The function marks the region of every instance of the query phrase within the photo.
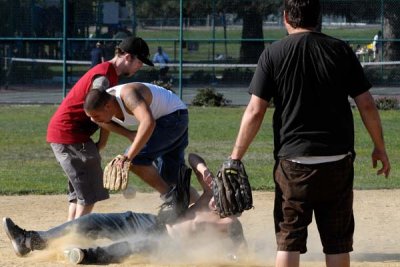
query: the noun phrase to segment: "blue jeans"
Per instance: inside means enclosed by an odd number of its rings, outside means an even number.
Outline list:
[[[180,114],[176,112],[170,114],[162,117],[156,120],[156,126],[148,142],[132,161],[133,165],[151,165],[154,161],[156,164],[159,172],[162,178],[169,184],[176,184],[179,173],[180,166],[185,163],[184,154],[185,150],[188,145],[188,127],[189,119],[186,109],[183,113]]]
[[[37,232],[42,242],[47,243],[55,239],[60,238],[72,232],[93,239],[106,238],[116,242],[108,246],[102,247],[84,249],[85,257],[85,263],[108,263],[119,262],[126,257],[135,253],[141,253],[157,248],[157,243],[153,236],[158,236],[166,231],[165,226],[159,224],[155,215],[143,213],[124,212],[126,213],[108,213],[104,214],[94,213],[83,216],[75,220],[64,223],[47,231],[39,231]],[[47,246],[41,244],[34,244],[33,249],[42,249]]]

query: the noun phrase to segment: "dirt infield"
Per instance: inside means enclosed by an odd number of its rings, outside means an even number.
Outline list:
[[[389,267],[400,266],[400,211],[400,190],[373,190],[371,191],[355,191],[355,202],[354,206],[356,221],[355,241],[354,246],[355,251],[351,254],[352,266],[378,267],[382,266]],[[205,252],[197,252],[182,262],[161,262],[137,258],[131,258],[119,265],[114,264],[110,266],[199,266],[273,266],[275,253],[275,240],[273,232],[272,207],[273,192],[255,192],[254,197],[255,209],[244,213],[241,218],[250,249],[250,253],[246,259],[242,258],[237,262],[219,262],[217,259],[219,255],[212,255]],[[28,229],[44,230],[63,222],[66,217],[66,201],[65,196],[0,196],[0,217],[9,216],[19,225]],[[0,229],[0,267],[21,266],[45,267],[54,266],[69,266],[62,256],[62,245],[52,250],[31,253],[28,257],[22,258],[15,257],[4,231]],[[135,199],[126,200],[118,194],[112,195],[111,199],[100,203],[95,207],[95,212],[117,212],[129,210],[155,213],[160,202],[159,197],[154,193],[139,193]],[[313,267],[324,266],[324,259],[321,253],[321,247],[315,225],[311,224],[309,231],[308,253],[302,256],[301,266],[308,266]],[[180,252],[174,258],[179,259]],[[214,241],[210,240],[210,244]]]

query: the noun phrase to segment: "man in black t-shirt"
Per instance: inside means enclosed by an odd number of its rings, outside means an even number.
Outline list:
[[[373,168],[379,160],[383,165],[376,173],[389,176],[390,165],[385,146],[380,118],[373,99],[369,91],[371,85],[367,80],[360,64],[352,50],[345,42],[328,36],[318,31],[320,24],[320,4],[318,0],[284,0],[284,23],[289,35],[267,47],[260,57],[257,67],[249,88],[251,98],[243,116],[239,132],[231,155],[231,159],[242,159],[248,148],[259,130],[269,103],[273,101],[275,108],[273,119],[275,168],[274,167],[275,193],[274,217],[278,252],[276,260],[276,266],[299,266],[300,253],[306,253],[307,226],[311,223],[314,212],[328,266],[349,266],[350,259],[349,254],[352,249],[354,227],[353,206],[353,188],[354,134],[353,116],[348,97],[353,98],[374,145],[372,154]]]

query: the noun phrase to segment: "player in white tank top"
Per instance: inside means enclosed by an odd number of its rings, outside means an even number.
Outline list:
[[[148,83],[141,83],[150,89],[152,96],[152,100],[150,104],[150,109],[155,120],[161,117],[169,114],[174,112],[178,110],[187,109],[186,105],[182,101],[178,96],[171,91],[157,85]],[[123,121],[113,116],[113,121],[114,121],[124,127],[134,126],[138,124],[137,119],[133,115],[128,113],[125,108],[123,102],[121,98],[121,90],[124,85],[118,85],[107,90],[108,93],[115,95],[115,96],[122,111],[125,119]]]
[[[129,83],[116,86],[105,91],[93,90],[88,94],[84,106],[87,115],[104,129],[115,132],[128,138],[132,142],[130,147],[124,152],[125,160],[132,161],[131,170],[161,194],[165,195],[176,182],[181,166],[185,163],[184,151],[188,144],[188,111],[184,102],[171,91],[156,85],[145,83]],[[153,164],[157,162],[157,169]],[[133,130],[132,126],[137,128]]]

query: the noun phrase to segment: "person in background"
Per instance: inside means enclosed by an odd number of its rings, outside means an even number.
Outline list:
[[[103,45],[99,42],[97,42],[95,46],[91,51],[90,53],[91,57],[91,68],[92,68],[98,64],[102,63],[105,61],[104,52],[102,46]]]
[[[373,59],[376,60],[379,56],[381,52],[380,52],[382,48],[382,42],[379,40],[382,39],[382,32],[380,31],[379,30],[375,36],[374,36],[372,45],[373,49]]]
[[[159,73],[159,80],[165,80],[168,72],[169,68],[167,65],[167,62],[168,64],[170,60],[168,54],[165,52],[163,50],[161,46],[159,46],[153,58],[153,63],[159,63],[159,68],[160,66]]]
[[[388,176],[390,172],[390,162],[386,151],[381,122],[374,100],[369,91],[371,85],[365,76],[362,66],[351,48],[344,42],[326,35],[318,31],[321,15],[321,7],[319,0],[284,0],[283,20],[288,33],[286,37],[268,46],[261,55],[249,88],[250,100],[243,115],[236,141],[230,156],[234,160],[241,160],[245,154],[260,128],[270,102],[274,103],[273,127],[274,135],[274,156],[275,160],[274,173],[275,190],[274,217],[277,247],[276,267],[298,267],[300,263],[300,254],[306,253],[307,229],[314,216],[318,228],[327,267],[350,267],[350,253],[353,249],[354,218],[353,209],[353,188],[354,172],[353,163],[355,159],[353,114],[348,98],[353,98],[366,128],[373,142],[373,149],[371,154],[372,166],[376,167],[379,161],[382,165],[376,174]]]
[[[96,142],[92,140],[92,136],[99,128],[85,113],[83,106],[87,94],[93,89],[99,89],[117,85],[119,76],[131,77],[145,64],[153,67],[153,63],[149,59],[149,49],[147,43],[141,38],[130,37],[123,40],[115,50],[115,55],[111,60],[98,64],[83,75],[71,89],[51,118],[48,126],[46,139],[53,151],[57,160],[60,164],[68,178],[68,199],[69,203],[68,220],[72,220],[91,212],[96,202],[109,198],[108,191],[103,188],[103,172],[101,166],[101,159],[99,151],[105,147],[110,133],[104,129],[100,129],[99,138]]]

